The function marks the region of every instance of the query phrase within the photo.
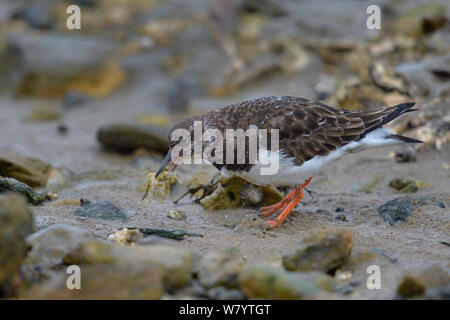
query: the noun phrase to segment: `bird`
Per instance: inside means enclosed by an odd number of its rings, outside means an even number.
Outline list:
[[[341,159],[350,154],[371,148],[406,143],[419,143],[423,141],[396,134],[383,126],[404,114],[413,111],[414,101],[393,106],[360,111],[339,109],[320,102],[292,96],[269,96],[245,101],[183,120],[173,126],[169,134],[169,151],[155,174],[156,178],[170,163],[169,170],[173,170],[177,164],[171,151],[182,141],[171,138],[176,129],[186,129],[192,141],[194,140],[194,123],[199,120],[203,126],[202,130],[214,129],[225,135],[227,129],[241,129],[246,130],[250,128],[273,130],[277,129],[278,135],[268,134],[268,140],[278,138],[278,149],[271,150],[272,144],[267,142],[265,150],[258,150],[257,160],[251,163],[247,149],[250,142],[246,142],[245,160],[238,163],[236,158],[230,163],[226,162],[212,161],[211,164],[225,176],[238,176],[258,186],[289,186],[294,188],[286,197],[276,204],[260,208],[260,215],[265,218],[269,228],[275,228],[282,224],[291,211],[300,203],[304,195],[304,189],[311,182],[312,178],[330,164]],[[271,175],[261,174],[261,168],[269,154],[278,156],[279,162],[277,173]],[[191,157],[196,150],[192,148],[185,152]],[[205,150],[207,143],[203,143],[201,150]],[[223,151],[225,160],[227,151],[224,146]],[[275,219],[268,218],[279,212]]]

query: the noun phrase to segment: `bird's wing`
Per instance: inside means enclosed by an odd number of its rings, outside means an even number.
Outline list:
[[[296,158],[296,164],[300,165],[317,155],[327,155],[332,151],[348,143],[359,139],[366,129],[364,122],[359,113],[346,112],[320,103],[304,100],[299,103],[291,103],[284,105],[275,112],[266,111],[265,116],[269,115],[269,117],[262,127],[269,129],[279,129],[280,148],[289,156]]]

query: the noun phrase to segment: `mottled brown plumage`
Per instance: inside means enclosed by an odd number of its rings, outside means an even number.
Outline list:
[[[401,114],[408,111],[415,103],[410,103],[392,107],[387,107],[369,111],[351,111],[338,109],[319,102],[296,97],[286,96],[277,97],[273,96],[246,101],[228,106],[216,111],[212,111],[205,114],[182,121],[173,128],[189,128],[195,120],[202,121],[204,129],[212,128],[219,129],[224,133],[226,129],[241,129],[246,130],[252,125],[262,129],[279,129],[279,146],[285,154],[296,159],[295,164],[300,165],[318,155],[324,156],[352,141],[359,140],[374,129],[379,128],[386,123]],[[223,166],[227,169],[249,170],[250,165],[240,165],[234,164],[216,165],[219,169]],[[268,145],[270,151],[270,139]]]

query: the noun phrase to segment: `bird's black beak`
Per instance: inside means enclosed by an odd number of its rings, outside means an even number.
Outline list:
[[[171,160],[171,150],[169,150],[166,156],[160,166],[155,175],[155,179],[161,173]]]

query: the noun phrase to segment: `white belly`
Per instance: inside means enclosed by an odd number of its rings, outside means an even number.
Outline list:
[[[274,174],[262,174],[261,168],[266,166],[262,165],[269,163],[267,151],[260,152],[257,163],[248,171],[238,171],[233,173],[254,184],[264,186],[294,186],[302,184],[309,178],[317,174],[325,167],[331,163],[340,159],[351,153],[358,152],[370,148],[385,146],[399,143],[399,140],[390,139],[386,139],[386,135],[390,135],[394,133],[386,128],[380,128],[370,133],[363,139],[359,141],[355,141],[351,142],[346,145],[331,152],[325,156],[316,156],[309,160],[299,167],[294,164],[295,158],[286,156],[282,151],[277,151],[278,163],[278,170],[274,170]],[[223,169],[221,174],[228,175],[232,173]]]

